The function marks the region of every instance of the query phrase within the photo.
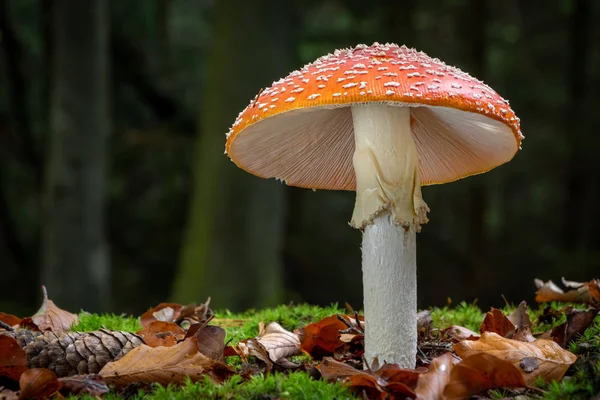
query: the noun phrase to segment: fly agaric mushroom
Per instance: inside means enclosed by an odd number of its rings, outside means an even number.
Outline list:
[[[289,185],[315,189],[344,190],[356,191],[356,201],[350,225],[363,231],[362,258],[365,323],[365,357],[372,368],[378,368],[384,363],[398,363],[403,367],[414,368],[417,348],[416,313],[416,234],[427,220],[428,208],[422,197],[421,186],[444,183],[488,171],[512,159],[523,140],[518,119],[505,100],[487,85],[456,68],[408,47],[376,43],[372,46],[360,45],[324,56],[262,90],[239,115],[227,135],[226,152],[237,166],[260,177],[280,179]]]

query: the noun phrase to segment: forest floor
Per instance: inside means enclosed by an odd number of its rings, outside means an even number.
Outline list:
[[[577,302],[547,301],[530,308],[524,303],[483,312],[475,305],[465,303],[422,311],[419,315],[419,346],[417,369],[407,370],[392,366],[375,371],[363,370],[362,358],[364,323],[357,312],[335,306],[288,305],[236,314],[225,311],[212,312],[207,303],[191,307],[165,303],[151,309],[140,317],[118,315],[72,314],[60,309],[48,299],[36,315],[22,319],[0,312],[0,399],[53,396],[59,394],[84,398],[219,399],[310,399],[414,398],[423,399],[513,398],[578,399],[600,398],[600,317],[597,309],[600,291],[597,280],[575,286],[563,292],[548,284],[539,286],[537,300],[573,300]]]

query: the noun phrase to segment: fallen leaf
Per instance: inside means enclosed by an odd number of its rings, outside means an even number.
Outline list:
[[[185,329],[190,325],[198,323],[206,323],[214,318],[214,313],[210,307],[209,307],[211,299],[209,296],[205,302],[197,306],[193,304],[185,306],[181,309],[181,315],[175,322],[181,326]]]
[[[442,398],[443,391],[449,381],[451,372],[453,368],[453,361],[451,353],[445,353],[432,361],[428,371],[420,375],[418,379],[417,385],[415,390],[416,398],[420,400],[437,399]]]
[[[22,319],[15,316],[14,315],[0,312],[0,321],[4,323],[9,326],[14,327],[20,324],[20,323]]]
[[[513,337],[513,339],[520,341],[527,342],[532,342],[536,340],[531,331],[531,327],[529,326],[524,326],[519,328],[518,328]]]
[[[197,323],[203,323],[208,321],[215,315],[209,306],[210,302],[210,296],[206,302],[199,305],[192,304],[184,306],[174,303],[161,303],[155,307],[145,312],[140,319],[140,324],[145,327],[154,321],[174,322],[185,330],[191,325]]]
[[[216,361],[224,362],[225,356],[225,342],[226,332],[223,328],[216,326],[212,326],[204,326],[195,332],[194,337],[196,340],[199,352]]]
[[[139,336],[144,340],[145,344],[152,347],[165,346],[167,347],[174,346],[178,341],[183,339],[185,335],[185,331],[178,325],[172,322],[168,322],[156,320],[151,322],[142,329],[136,333]]]
[[[272,362],[287,368],[295,368],[297,365],[288,361],[287,357],[301,353],[300,340],[297,334],[288,331],[275,322],[271,322],[265,327],[262,321],[259,325],[259,333],[257,337],[243,341],[238,344],[238,349],[246,356],[251,355],[256,357],[268,364],[268,369],[270,368],[269,364]]]
[[[395,377],[390,383],[381,376],[371,371],[360,370],[341,362],[335,360],[329,357],[324,357],[318,368],[323,378],[329,381],[338,381],[356,391],[366,391],[369,399],[374,398],[386,399],[391,395],[395,398],[415,398],[415,393],[408,385],[400,381],[397,374],[392,372],[394,368],[401,370],[396,366],[389,366],[376,372],[385,374],[389,378]],[[401,375],[414,386],[417,381],[419,373],[411,370],[402,370]]]
[[[13,380],[18,381],[21,375],[27,368],[27,359],[25,351],[20,347],[18,343],[14,338],[4,335],[0,335],[0,376],[5,376]]]
[[[297,335],[284,329],[282,326],[275,322],[271,322],[265,327],[259,324],[259,334],[256,339],[264,346],[268,353],[271,360],[275,362],[283,358],[298,354],[300,353],[300,341]]]
[[[57,333],[70,330],[72,325],[78,322],[78,316],[74,314],[61,309],[51,300],[49,300],[45,286],[42,286],[43,296],[43,303],[39,310],[31,317],[31,321],[38,327],[40,331],[44,331],[48,330]]]
[[[93,374],[88,375],[79,375],[68,377],[58,378],[62,385],[60,392],[64,395],[82,395],[87,394],[93,397],[100,397],[110,391],[110,390],[104,381],[100,376]]]
[[[504,338],[497,334],[489,332],[484,332],[479,340],[475,341],[464,340],[454,345],[454,349],[459,356],[464,359],[473,355],[483,353],[492,355],[509,362],[519,369],[521,361],[527,357],[532,357],[538,359],[539,364],[539,368],[529,374],[523,371],[523,376],[527,385],[532,385],[538,377],[542,377],[546,382],[554,380],[560,380],[563,376],[568,368],[576,361],[577,357],[570,352],[562,348],[553,341],[540,339],[530,343]]]
[[[421,373],[413,369],[408,369],[402,368],[397,364],[385,364],[380,368],[372,373],[383,379],[386,383],[385,387],[389,390],[412,395],[413,394],[413,390],[416,386]],[[406,392],[406,387],[410,388],[410,392]]]
[[[552,329],[551,336],[554,341],[563,347],[565,347],[574,339],[583,334],[592,323],[599,311],[598,309],[581,310],[573,309],[568,313],[566,322]]]
[[[473,395],[489,389],[498,388],[507,388],[522,387],[526,386],[522,373],[510,362],[501,359],[491,354],[485,353],[477,353],[464,358],[462,361],[455,365],[450,374],[449,381],[443,392],[443,399],[450,400],[469,399]],[[485,333],[480,340],[487,335],[494,335],[502,339],[499,335],[492,333]]]
[[[3,400],[19,400],[19,392],[0,387],[0,399]]]
[[[296,331],[299,336],[302,350],[310,355],[315,359],[319,360],[326,356],[331,356],[339,346],[343,345],[344,342],[340,339],[340,331],[348,327],[335,315],[325,318],[315,323],[310,324]]]
[[[480,334],[465,327],[460,326],[456,325],[453,325],[443,330],[442,329],[442,334],[446,337],[452,341],[457,342],[464,340],[475,340],[479,338]]]
[[[43,368],[35,368],[24,371],[19,380],[20,390],[20,399],[38,399],[49,398],[58,392],[62,385],[55,374],[50,370]]]
[[[346,338],[343,333],[340,339],[345,343],[341,346],[340,346],[334,351],[333,356],[334,359],[339,361],[350,362],[356,367],[362,367],[364,351],[364,335],[354,334],[356,335],[351,335],[350,341],[346,342]]]
[[[503,314],[501,310],[494,308],[492,308],[490,312],[486,313],[485,317],[480,327],[480,333],[489,332],[496,333],[503,337],[508,337],[512,336],[515,332],[515,325]]]
[[[546,282],[536,278],[534,281],[538,289],[536,293],[536,302],[544,302],[559,301],[580,303],[584,303],[596,307],[600,307],[600,281],[596,279],[583,283],[567,281],[563,277],[562,281],[565,286],[571,290],[565,292],[550,280]]]
[[[143,328],[146,327],[155,321],[174,322],[178,319],[181,313],[182,305],[174,303],[160,303],[160,304],[145,312],[140,318],[140,324]]]
[[[507,317],[510,322],[512,322],[517,329],[520,329],[524,327],[531,327],[531,321],[529,315],[527,311],[527,303],[523,300],[516,309]]]
[[[107,383],[122,387],[132,383],[158,383],[162,385],[167,385],[171,383],[183,383],[187,377],[195,382],[207,375],[221,383],[231,373],[231,369],[225,364],[214,360],[198,351],[198,342],[193,336],[171,347],[153,347],[142,345],[133,349],[118,361],[109,363],[104,366],[99,374]]]

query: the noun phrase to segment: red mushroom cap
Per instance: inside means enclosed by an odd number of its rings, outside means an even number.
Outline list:
[[[227,135],[226,151],[234,162],[244,170],[265,178],[278,178],[290,185],[320,189],[356,190],[353,167],[354,137],[350,106],[376,102],[400,107],[411,107],[411,126],[419,155],[419,171],[422,184],[438,184],[485,172],[510,160],[520,147],[523,138],[518,119],[506,100],[485,84],[458,69],[416,50],[393,44],[375,44],[371,46],[360,45],[324,56],[262,90],[240,114]]]

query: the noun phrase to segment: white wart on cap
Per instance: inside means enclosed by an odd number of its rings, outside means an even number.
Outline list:
[[[512,159],[523,140],[518,119],[506,100],[487,85],[464,72],[422,52],[393,44],[376,44],[370,46],[360,45],[324,56],[267,87],[241,112],[227,135],[226,152],[241,169],[264,178],[278,178],[290,185],[315,189],[356,190],[356,183],[352,160],[355,145],[350,105],[378,103],[400,107],[410,107],[410,122],[419,158],[419,174],[422,185],[440,184],[488,171]]]

